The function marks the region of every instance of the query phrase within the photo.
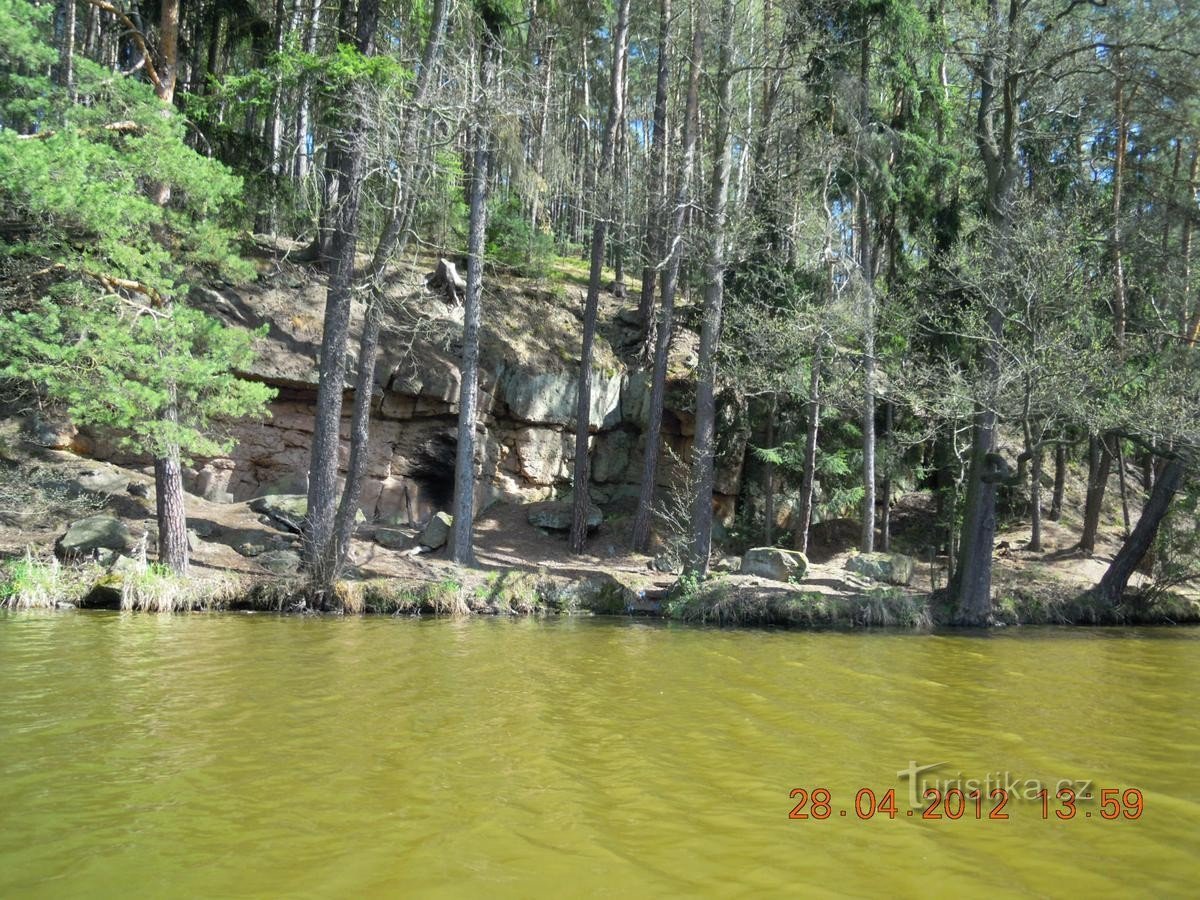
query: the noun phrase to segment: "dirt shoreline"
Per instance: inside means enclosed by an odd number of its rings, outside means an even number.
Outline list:
[[[632,510],[613,505],[582,556],[570,553],[565,540],[530,524],[523,505],[498,503],[481,511],[476,522],[477,568],[459,568],[439,552],[419,552],[418,529],[363,525],[352,544],[350,571],[324,606],[333,614],[637,615],[704,624],[802,628],[898,627],[921,630],[953,625],[952,613],[945,600],[945,560],[915,558],[913,581],[905,587],[873,583],[846,570],[853,542],[832,530],[812,547],[807,574],[795,584],[725,572],[698,586],[655,568],[653,557],[629,552],[624,543]],[[43,606],[66,602],[79,608],[314,612],[299,574],[295,535],[246,503],[213,503],[191,494],[186,498],[194,567],[185,590],[135,572],[113,573],[100,566],[60,567],[66,589],[49,588]],[[71,522],[95,513],[118,518],[133,536],[153,546],[153,479],[148,473],[60,451],[20,445],[20,452],[0,461],[1,488],[11,495],[0,509],[0,564],[8,569],[27,557],[49,562],[54,546]],[[1092,558],[1071,552],[1077,526],[1068,513],[1062,521],[1044,525],[1045,552],[1034,556],[1021,549],[1028,532],[1018,524],[998,534],[994,584],[995,625],[1164,625],[1200,623],[1200,598],[1186,592],[1143,601],[1135,593],[1122,606],[1101,609],[1088,595],[1119,543],[1111,535]],[[918,537],[928,525],[922,495],[908,495],[897,505],[896,520]],[[271,571],[283,559],[287,572]]]

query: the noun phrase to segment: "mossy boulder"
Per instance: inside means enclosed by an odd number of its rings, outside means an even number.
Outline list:
[[[757,547],[749,550],[743,555],[739,572],[745,576],[757,576],[781,582],[795,581],[803,578],[807,572],[809,564],[805,555],[800,552],[771,547]]]
[[[418,542],[422,546],[435,551],[446,545],[450,535],[453,524],[453,516],[445,512],[437,512],[432,517],[420,534]]]
[[[131,550],[135,542],[127,526],[118,518],[107,515],[95,515],[77,521],[71,524],[66,533],[57,540],[55,547],[57,555],[64,559],[75,559],[91,556],[101,556],[104,563],[110,562],[119,554]]]
[[[305,495],[297,494],[271,494],[251,500],[248,508],[267,517],[271,523],[289,531],[300,533],[302,523],[307,513],[307,499]]]
[[[901,586],[906,586],[911,583],[914,571],[914,561],[912,557],[896,553],[873,552],[853,555],[847,560],[845,567],[851,571],[875,581]]]
[[[256,562],[268,571],[277,576],[293,576],[297,574],[301,566],[301,556],[294,550],[273,550],[261,554],[256,557]]]
[[[570,531],[573,514],[572,503],[564,500],[539,503],[530,505],[527,514],[528,523],[536,527],[558,531]],[[603,512],[593,504],[588,505],[587,524],[588,530],[598,528],[603,520]]]

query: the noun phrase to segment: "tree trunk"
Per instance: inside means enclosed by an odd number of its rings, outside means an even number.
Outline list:
[[[57,77],[58,84],[66,90],[69,101],[74,103],[74,61],[76,38],[76,17],[77,13],[75,0],[63,0],[63,32],[60,44],[60,53]]]
[[[1171,458],[1160,474],[1143,510],[1136,527],[1126,540],[1106,572],[1096,590],[1099,599],[1110,608],[1120,602],[1130,578],[1152,546],[1159,528],[1182,481],[1185,466],[1180,458]]]
[[[1113,51],[1114,79],[1114,107],[1116,127],[1116,147],[1112,183],[1112,216],[1113,220],[1110,243],[1113,266],[1113,298],[1114,336],[1118,348],[1124,345],[1127,313],[1126,289],[1123,264],[1122,229],[1121,225],[1124,173],[1129,131],[1125,103],[1124,80],[1121,70],[1121,51],[1119,47]]]
[[[1029,493],[1029,505],[1031,521],[1031,537],[1026,549],[1033,552],[1042,552],[1041,533],[1041,494],[1042,450],[1040,445],[1035,446],[1030,414],[1032,395],[1031,379],[1026,379],[1025,409],[1022,421],[1022,429],[1024,441],[1024,449],[1023,456],[1031,459],[1031,471]]]
[[[307,493],[307,513],[302,531],[302,548],[311,583],[321,597],[332,587],[338,573],[335,533],[335,505],[338,499],[337,484],[341,418],[347,359],[347,348],[356,250],[359,225],[359,205],[365,158],[364,136],[361,123],[353,118],[345,131],[344,146],[338,156],[338,203],[332,234],[329,275],[319,368],[319,376]],[[375,0],[364,0],[359,9],[360,20],[369,26],[376,20],[369,9]],[[369,31],[358,38],[359,50],[364,53],[374,37]]]
[[[1034,449],[1031,464],[1031,479],[1030,496],[1031,518],[1031,538],[1027,549],[1033,552],[1042,552],[1043,548],[1042,537],[1041,486],[1044,456],[1043,448],[1039,446]]]
[[[889,552],[891,548],[891,480],[889,467],[886,466],[880,487],[881,498],[880,529],[880,547],[882,551]],[[885,438],[890,436],[893,425],[894,407],[891,401],[884,401],[885,429]]]
[[[355,399],[350,430],[350,452],[345,483],[335,519],[334,567],[339,571],[347,562],[369,449],[370,421],[378,346],[383,314],[383,284],[386,267],[395,256],[404,252],[417,201],[416,187],[427,164],[428,155],[418,146],[422,117],[421,110],[441,47],[447,11],[448,0],[435,0],[431,16],[430,31],[407,114],[402,125],[401,158],[414,161],[402,168],[397,177],[391,212],[377,243],[367,280],[367,302],[358,353],[358,371],[355,384]]]
[[[590,460],[588,448],[590,421],[592,350],[597,324],[598,304],[608,223],[607,219],[611,212],[612,180],[618,128],[623,119],[625,70],[627,61],[630,0],[620,0],[613,40],[613,59],[609,110],[600,163],[596,175],[597,193],[591,247],[589,283],[585,307],[580,372],[577,391],[575,455],[573,477],[574,496],[570,546],[573,552],[582,553],[586,539],[588,510],[590,505]]]
[[[713,147],[711,194],[707,224],[709,248],[705,277],[704,304],[697,371],[695,433],[693,441],[692,480],[696,493],[692,514],[692,540],[685,571],[702,579],[707,576],[710,555],[713,507],[716,354],[720,335],[726,264],[726,227],[728,192],[731,165],[730,144],[732,105],[732,52],[733,0],[723,0],[718,28],[720,39],[717,109]]]
[[[678,282],[683,252],[683,237],[690,200],[698,139],[699,80],[703,62],[703,29],[698,22],[693,21],[684,125],[683,149],[673,211],[670,250],[661,285],[661,301],[656,334],[650,405],[646,429],[640,490],[632,537],[633,549],[644,552],[648,548],[657,482],[657,470],[661,439],[661,428],[669,350],[673,321],[674,300]]]
[[[856,192],[857,237],[863,294],[863,403],[861,420],[863,449],[863,500],[861,550],[866,553],[874,551],[876,500],[875,446],[875,326],[874,267],[870,212],[866,193],[861,184]],[[869,65],[870,61],[869,20],[864,17],[860,62],[860,92],[859,126],[865,133],[869,126]]]
[[[992,453],[996,426],[996,415],[988,409],[976,413],[973,429],[971,461],[968,477],[968,487],[955,575],[954,592],[958,599],[956,619],[961,625],[986,625],[991,618],[991,595],[990,590],[995,527],[995,483],[984,478],[988,470],[987,457]]]
[[[774,495],[775,491],[773,462],[767,461],[764,466],[764,478],[763,482],[764,498],[764,545],[771,546],[774,540],[775,510]],[[775,448],[775,425],[777,406],[777,394],[772,392],[767,415],[765,443],[768,448]]]
[[[313,151],[309,144],[311,83],[307,76],[301,79],[298,91],[296,134],[297,149],[295,174],[298,182],[307,178],[312,168]],[[304,45],[305,53],[315,54],[316,50],[322,0],[312,0]]]
[[[1123,447],[1120,437],[1115,437],[1119,491],[1121,496],[1123,520],[1123,537],[1127,538],[1130,534],[1131,524]]]
[[[481,317],[483,258],[486,226],[491,130],[485,114],[473,129],[475,143],[472,162],[469,201],[468,267],[464,314],[464,329],[453,505],[453,520],[450,548],[451,558],[460,565],[474,564],[473,537],[476,429],[478,413],[479,332]],[[491,86],[493,63],[497,50],[495,37],[490,31],[485,35],[481,52],[481,78],[482,106],[487,109],[486,93]]]
[[[1009,253],[1013,218],[1012,202],[1021,166],[1017,151],[1018,109],[1013,97],[1019,87],[1021,61],[1017,42],[1018,20],[1024,7],[1015,3],[1009,5],[1007,15],[1002,15],[1000,0],[988,0],[987,38],[980,69],[980,89],[976,114],[975,137],[986,175],[988,219],[995,231],[993,253],[1002,264]],[[997,420],[991,397],[985,396],[975,416],[964,516],[952,591],[959,625],[985,625],[991,620],[991,576],[995,527],[995,481],[990,476],[989,458],[994,448]],[[999,345],[1003,332],[1005,303],[994,304],[986,319],[991,338],[982,351],[987,383],[992,388],[999,383],[1000,369]]]
[[[1050,521],[1058,521],[1061,517],[1065,491],[1065,481],[1067,465],[1067,449],[1065,436],[1055,444],[1055,469],[1052,501],[1049,516]]]
[[[1100,438],[1093,438],[1090,446],[1089,477],[1085,505],[1083,528],[1078,548],[1089,557],[1094,553],[1105,492],[1110,472],[1112,459],[1107,440]]]
[[[159,532],[158,549],[158,561],[165,565],[177,576],[187,576],[189,564],[187,529],[179,446],[172,443],[165,448],[165,452],[154,460],[157,528]],[[178,422],[178,413],[172,386],[170,402],[160,416],[160,420],[172,426]]]
[[[276,234],[278,205],[277,198],[282,167],[283,104],[284,100],[282,77],[277,74],[272,84],[271,106],[267,135],[268,169],[272,187],[270,202],[260,214],[260,218],[265,217],[259,224],[258,230],[267,232],[272,235]],[[276,0],[274,11],[275,15],[273,48],[276,56],[282,54],[286,33],[284,0]]]
[[[811,366],[807,411],[806,437],[801,488],[800,505],[794,543],[795,549],[807,553],[813,506],[815,483],[815,469],[819,432],[820,406],[820,376],[823,353],[823,340],[818,338]]]
[[[667,112],[671,45],[670,38],[670,24],[672,0],[660,0],[657,75],[649,167],[655,183],[647,213],[646,240],[647,259],[643,267],[638,314],[638,320],[643,330],[643,345],[648,348],[652,341],[652,313],[657,266],[661,263],[665,252],[664,230],[666,226],[668,189],[667,182]]]

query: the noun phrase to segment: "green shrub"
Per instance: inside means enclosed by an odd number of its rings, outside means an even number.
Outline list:
[[[541,279],[546,277],[554,251],[554,240],[550,233],[534,227],[515,199],[494,201],[489,212],[485,254],[490,261],[524,277]]]

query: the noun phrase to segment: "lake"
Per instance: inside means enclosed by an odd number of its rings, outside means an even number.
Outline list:
[[[0,896],[488,896],[919,896],[1194,896],[1200,879],[1200,629],[1012,629],[986,633],[809,633],[691,628],[624,619],[413,619],[31,612],[0,614]],[[1059,789],[1093,795],[1072,805]]]

